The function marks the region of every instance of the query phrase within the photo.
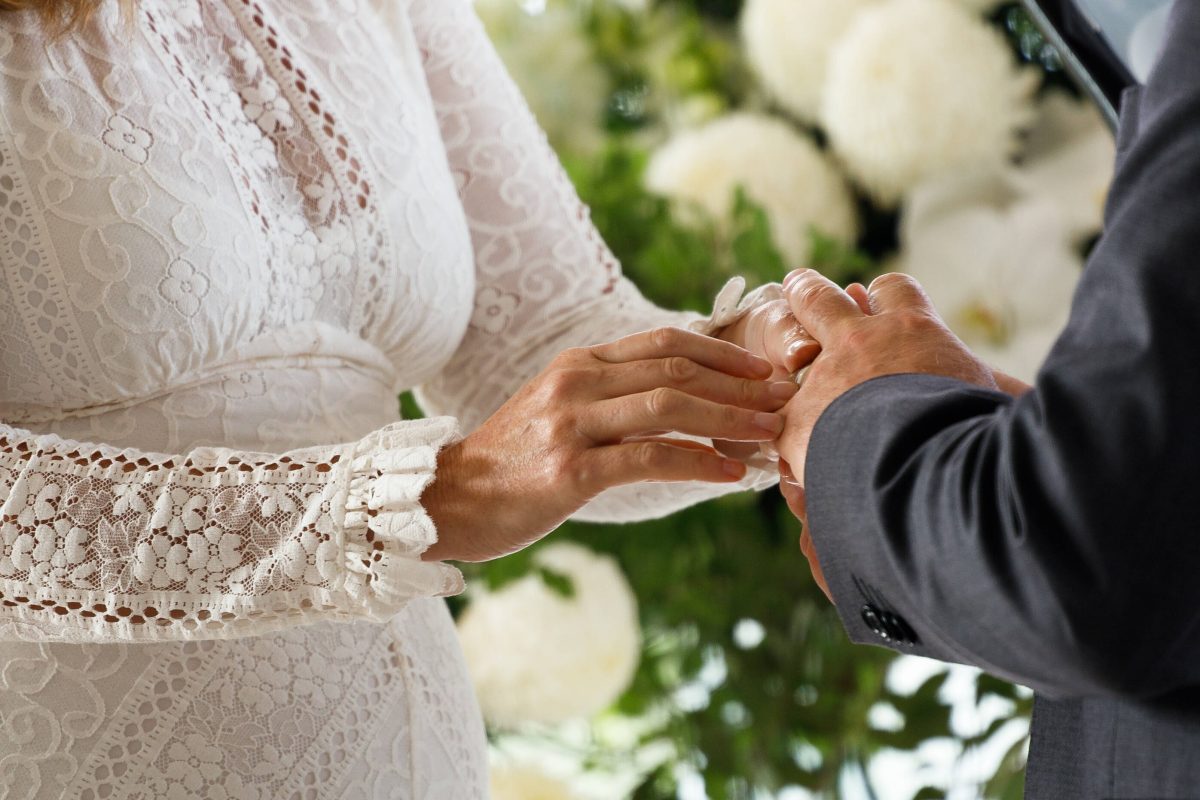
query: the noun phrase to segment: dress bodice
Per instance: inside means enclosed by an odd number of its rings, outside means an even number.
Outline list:
[[[280,414],[264,395],[286,393],[290,402],[329,402],[321,380],[355,383],[342,402],[384,403],[393,414],[395,390],[426,381],[451,357],[473,311],[474,267],[469,237],[412,30],[404,15],[361,2],[351,15],[337,3],[188,2],[143,2],[129,21],[108,3],[79,35],[54,41],[32,13],[8,14],[0,31],[0,100],[7,135],[0,136],[0,218],[8,268],[1,273],[0,419],[30,426],[135,407],[120,417],[129,436],[115,439],[106,420],[102,440],[171,451],[203,440],[215,416],[235,421],[211,443],[276,450],[311,440],[311,425],[299,439],[269,432],[243,439],[236,420]],[[76,424],[55,428],[78,438],[102,432]],[[345,439],[355,424],[330,429]]]

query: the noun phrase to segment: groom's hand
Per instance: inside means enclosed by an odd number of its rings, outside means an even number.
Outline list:
[[[975,357],[941,320],[924,291],[911,276],[895,273],[878,277],[864,294],[857,286],[853,296],[813,270],[796,270],[785,279],[784,288],[790,308],[800,324],[821,344],[821,351],[806,375],[801,389],[784,408],[786,426],[777,444],[781,457],[789,463],[798,484],[803,484],[807,448],[813,427],[824,410],[845,391],[873,378],[890,374],[921,373],[945,376],[992,389],[998,388],[992,370]]]

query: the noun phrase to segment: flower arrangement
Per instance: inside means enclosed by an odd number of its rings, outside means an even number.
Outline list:
[[[458,628],[467,663],[486,718],[494,725],[516,725],[524,722],[553,723],[597,714],[609,708],[630,684],[642,647],[635,596],[616,562],[574,543],[556,542],[538,550],[533,561],[537,571],[493,591],[482,590],[458,620]]]

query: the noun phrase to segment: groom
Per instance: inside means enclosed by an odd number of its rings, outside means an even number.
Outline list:
[[[915,281],[893,274],[845,292],[812,271],[797,271],[784,284],[793,312],[824,348],[788,409],[788,426],[780,443],[788,503],[807,522],[805,551],[855,641],[978,666],[1037,691],[1027,785],[1029,798],[1200,798],[1200,0],[1176,0],[1164,51],[1146,87],[1125,94],[1118,146],[1118,167],[1106,214],[1106,229],[1082,278],[1068,325],[1031,390],[995,376],[945,328]]]

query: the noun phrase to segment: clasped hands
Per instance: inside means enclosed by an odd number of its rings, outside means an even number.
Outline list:
[[[676,328],[660,328],[596,346],[568,349],[512,396],[477,429],[439,455],[436,479],[420,498],[438,530],[438,540],[422,556],[428,560],[484,561],[520,550],[546,535],[604,490],[631,483],[673,481],[738,482],[748,470],[737,454],[769,442],[780,452],[781,489],[792,510],[804,521],[803,477],[808,440],[820,413],[844,391],[871,378],[892,373],[921,372],[943,375],[994,388],[1002,382],[1017,391],[1018,384],[989,370],[947,329],[916,282],[904,275],[883,275],[868,289],[856,284],[845,291],[812,270],[798,270],[786,276],[783,300],[762,304],[712,338]],[[812,564],[817,581],[825,588],[806,525],[801,545]],[[808,366],[802,388],[790,376]]]

